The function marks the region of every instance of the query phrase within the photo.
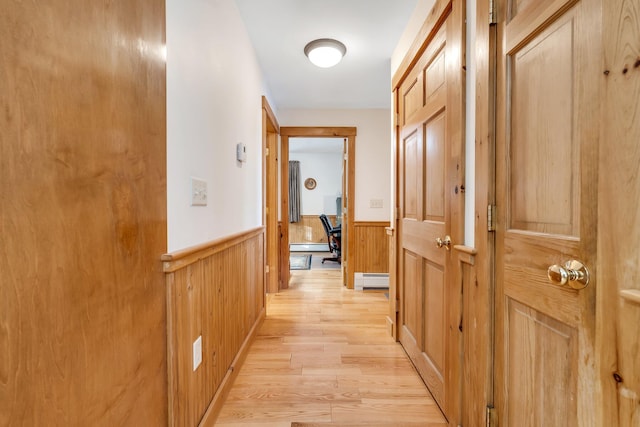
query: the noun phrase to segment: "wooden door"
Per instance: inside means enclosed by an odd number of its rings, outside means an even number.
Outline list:
[[[593,426],[596,407],[596,378],[594,344],[596,279],[597,152],[599,114],[599,79],[602,74],[601,65],[600,0],[503,0],[498,5],[498,69],[496,169],[498,219],[496,265],[496,401],[500,426]],[[579,260],[590,269],[590,284],[579,291],[577,280],[561,285],[548,279],[548,268],[553,265],[563,266],[569,260]]]
[[[452,376],[456,367],[456,338],[459,319],[454,319],[460,306],[459,288],[452,265],[453,244],[463,242],[462,227],[460,221],[463,196],[460,185],[464,181],[461,155],[462,125],[459,112],[462,106],[459,74],[461,69],[459,60],[460,44],[456,42],[461,33],[460,27],[454,24],[461,15],[460,2],[439,3],[443,10],[414,65],[402,80],[397,90],[399,128],[397,173],[398,187],[398,296],[399,302],[398,337],[439,406],[450,420],[455,419],[453,396],[457,387]]]

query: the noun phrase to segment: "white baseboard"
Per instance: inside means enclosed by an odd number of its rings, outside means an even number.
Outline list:
[[[354,289],[362,291],[362,290],[375,289],[388,289],[389,285],[389,277],[388,273],[369,273],[356,272],[354,275]]]

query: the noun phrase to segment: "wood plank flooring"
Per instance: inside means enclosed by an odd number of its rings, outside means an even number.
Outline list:
[[[387,298],[380,292],[361,292],[345,289],[340,283],[340,270],[293,271],[289,290],[268,296],[267,317],[254,342],[216,422],[216,426],[306,427],[319,426],[446,426],[446,421],[401,347],[387,334],[385,316],[388,306]]]

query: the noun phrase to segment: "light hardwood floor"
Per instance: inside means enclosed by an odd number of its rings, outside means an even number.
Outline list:
[[[445,420],[401,347],[387,334],[385,316],[388,309],[387,299],[382,292],[359,292],[345,289],[340,283],[340,270],[312,270],[308,271],[293,271],[289,290],[268,296],[267,317],[254,342],[217,420],[216,426],[308,427],[313,426],[446,426]]]

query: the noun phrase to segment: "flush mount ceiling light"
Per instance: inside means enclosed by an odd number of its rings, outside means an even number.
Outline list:
[[[305,46],[304,51],[305,54],[314,65],[324,68],[329,68],[339,63],[342,58],[346,53],[346,49],[345,45],[338,41],[333,39],[328,39],[319,39],[312,41]]]

